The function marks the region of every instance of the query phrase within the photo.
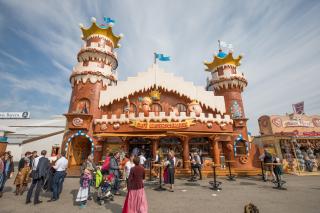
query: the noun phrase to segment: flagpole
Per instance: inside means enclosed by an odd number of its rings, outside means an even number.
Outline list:
[[[154,64],[156,64],[156,53],[154,53]]]

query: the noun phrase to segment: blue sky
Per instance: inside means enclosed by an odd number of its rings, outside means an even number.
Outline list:
[[[89,27],[91,16],[95,16],[100,23],[104,15],[116,19],[115,34],[123,33],[125,37],[120,42],[122,46],[118,51],[119,65],[118,70],[120,81],[130,76],[135,76],[137,72],[145,71],[152,63],[153,52],[158,51],[172,56],[172,61],[160,64],[163,68],[199,85],[205,85],[207,74],[204,70],[203,60],[210,61],[217,50],[217,39],[233,43],[235,54],[243,53],[244,57],[240,69],[250,82],[243,95],[246,115],[249,119],[249,130],[258,134],[257,118],[264,114],[281,114],[292,111],[291,104],[305,100],[305,111],[309,114],[320,114],[320,62],[320,1],[297,1],[293,0],[281,1],[257,1],[253,0],[241,1],[187,1],[183,0],[143,1],[38,1],[0,0],[0,92],[0,111],[31,111],[33,117],[44,118],[67,112],[71,90],[69,79],[72,68],[76,63],[76,55],[82,44],[79,22]]]

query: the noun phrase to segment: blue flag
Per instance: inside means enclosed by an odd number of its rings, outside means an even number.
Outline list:
[[[103,20],[108,24],[113,23],[111,24],[115,24],[115,20],[112,19],[108,17],[104,17]]]
[[[171,60],[169,56],[165,56],[164,54],[155,53],[155,58],[161,61],[170,61]]]

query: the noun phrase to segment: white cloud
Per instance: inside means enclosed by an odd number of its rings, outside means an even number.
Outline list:
[[[4,55],[5,56],[14,62],[18,63],[19,64],[24,66],[28,65],[26,62],[10,54],[9,53],[2,50],[0,50],[0,54]]]

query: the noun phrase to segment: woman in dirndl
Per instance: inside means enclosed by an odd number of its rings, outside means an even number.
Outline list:
[[[169,152],[168,157],[166,168],[167,170],[167,183],[171,185],[170,186],[169,191],[171,192],[175,191],[173,189],[174,185],[174,181],[175,165],[175,158],[173,152]]]
[[[145,179],[145,173],[144,168],[140,165],[140,161],[139,157],[135,157],[132,162],[136,165],[135,166],[131,168],[128,180],[128,191],[123,208],[122,213],[147,213],[148,211],[148,206],[145,192],[143,182],[144,177]]]

